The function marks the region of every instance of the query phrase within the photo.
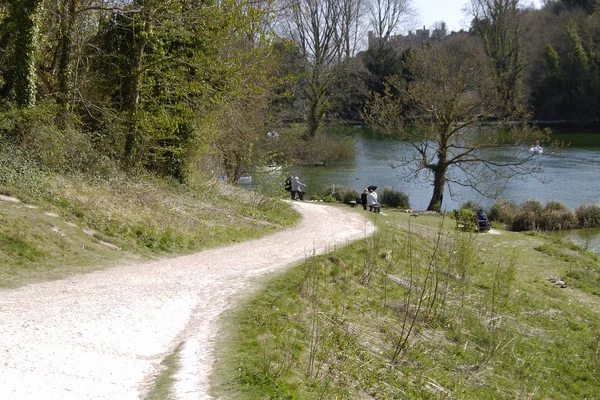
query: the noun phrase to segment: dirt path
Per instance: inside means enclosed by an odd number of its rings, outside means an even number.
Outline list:
[[[231,306],[236,293],[252,290],[254,279],[298,262],[308,255],[322,253],[361,237],[373,229],[363,214],[346,212],[342,208],[306,203],[295,203],[304,218],[298,226],[265,238],[168,260],[137,265],[120,266],[104,271],[72,277],[64,280],[31,285],[16,290],[0,291],[0,399],[20,400],[51,399],[135,399],[143,397],[158,370],[161,360],[182,343],[181,368],[176,377],[174,399],[208,399],[208,379],[213,361],[211,349],[216,334],[219,315]]]

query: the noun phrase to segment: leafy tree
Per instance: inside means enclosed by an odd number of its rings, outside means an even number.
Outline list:
[[[535,117],[543,119],[568,119],[588,122],[596,120],[599,116],[600,86],[600,79],[598,75],[599,62],[597,54],[597,39],[600,35],[600,25],[594,23],[594,17],[588,17],[580,13],[572,14],[565,13],[559,16],[555,16],[550,20],[557,31],[554,35],[550,35],[539,67],[532,85],[532,97],[531,101],[535,111]]]
[[[523,48],[521,42],[522,38],[520,21],[521,13],[519,9],[519,0],[471,0],[471,12],[473,17],[472,30],[482,38],[486,55],[492,63],[497,90],[502,95],[508,115],[521,107],[523,99],[522,80],[525,67],[523,60]]]
[[[509,120],[523,116],[513,114],[506,120],[500,119],[504,112],[504,100],[494,84],[493,73],[480,46],[466,34],[455,36],[413,52],[407,58],[406,67],[411,73],[411,80],[407,83],[396,77],[389,80],[389,85],[384,95],[375,94],[368,105],[365,119],[383,132],[394,135],[410,144],[414,150],[412,158],[406,161],[416,177],[423,177],[433,182],[433,192],[427,210],[439,209],[446,184],[450,183],[472,188],[484,195],[492,197],[496,196],[506,180],[517,175],[531,173],[536,170],[536,166],[530,163],[531,157],[519,155],[523,148],[514,147],[515,156],[501,159],[494,156],[494,149],[507,144],[531,143],[532,136],[540,133],[524,127],[515,127]],[[404,105],[409,107],[408,114]],[[487,127],[488,121],[494,121]]]
[[[41,0],[15,0],[10,4],[8,16],[4,21],[3,28],[3,34],[9,36],[12,45],[8,59],[10,64],[9,79],[6,83],[10,92],[14,94],[14,99],[19,107],[33,107],[36,102],[37,85],[36,80],[36,59],[38,48],[38,34]]]
[[[344,61],[334,70],[334,75],[332,85],[332,95],[330,99],[331,104],[329,112],[331,120],[352,121],[359,121],[361,118],[361,113],[368,95],[368,90],[365,84],[367,72],[358,58],[352,58]]]
[[[389,47],[373,46],[366,51],[363,56],[363,61],[366,68],[370,73],[370,78],[367,82],[367,85],[370,91],[374,91],[383,95],[384,89],[384,83],[387,78],[397,74],[400,74],[402,70],[402,60],[400,55],[393,49]]]
[[[116,12],[100,23],[100,30],[96,39],[98,52],[94,59],[96,72],[101,78],[104,97],[97,100],[105,105],[97,109],[117,111],[116,124],[117,132],[127,132],[117,139],[123,147],[121,153],[130,166],[138,165],[182,178],[200,147],[208,151],[210,143],[217,138],[218,132],[202,128],[202,124],[212,121],[211,116],[219,113],[219,107],[229,107],[228,102],[244,87],[247,75],[263,75],[270,70],[261,67],[255,60],[268,54],[261,50],[269,45],[261,31],[266,25],[261,23],[262,11],[234,1],[194,3],[183,1],[168,2],[146,1],[125,12]],[[100,111],[97,120],[111,120],[110,112]],[[115,73],[107,75],[102,73],[109,70]]]

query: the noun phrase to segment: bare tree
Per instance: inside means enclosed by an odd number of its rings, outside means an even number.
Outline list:
[[[339,32],[340,40],[341,44],[340,49],[340,56],[346,59],[354,56],[361,36],[364,32],[362,26],[364,10],[364,0],[340,0],[341,14]]]
[[[377,46],[382,47],[392,34],[401,26],[410,21],[414,14],[411,4],[411,0],[370,0],[370,25],[378,42]]]
[[[508,179],[521,175],[533,173],[537,170],[537,163],[529,163],[536,158],[523,152],[522,143],[531,143],[535,137],[542,137],[541,132],[528,128],[526,124],[516,125],[511,121],[524,116],[515,114],[501,120],[504,114],[503,99],[496,89],[492,71],[478,43],[473,41],[467,34],[446,39],[411,53],[404,66],[412,78],[408,83],[398,78],[390,80],[387,90],[383,96],[376,94],[368,105],[370,112],[365,113],[365,119],[384,132],[395,135],[411,144],[414,151],[412,159],[406,161],[417,178],[423,173],[427,180],[433,180],[433,192],[427,210],[439,209],[446,184],[451,183],[465,187],[469,187],[486,196],[495,197]],[[502,148],[502,155],[497,153],[497,148]]]
[[[309,0],[292,0],[289,4],[286,29],[289,36],[296,44],[300,50],[304,62],[305,83],[302,87],[307,100],[306,120],[307,128],[305,139],[313,138],[321,124],[328,105],[329,92],[332,79],[333,68],[337,63],[340,50],[340,36],[338,31],[343,9],[340,2],[336,0],[313,1]]]

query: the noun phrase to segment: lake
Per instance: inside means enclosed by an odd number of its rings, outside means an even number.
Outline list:
[[[552,147],[545,147],[545,153],[539,158],[544,171],[535,177],[516,178],[510,182],[502,197],[520,204],[529,199],[536,199],[544,204],[549,200],[558,200],[573,210],[581,204],[592,203],[600,203],[600,134],[554,134],[553,138],[571,144],[554,154]],[[432,192],[431,182],[419,182],[414,179],[407,178],[407,170],[400,167],[394,168],[389,165],[396,163],[411,149],[408,144],[388,139],[370,131],[357,128],[355,137],[356,153],[354,159],[323,167],[294,167],[290,169],[291,173],[299,176],[301,181],[306,184],[308,193],[320,191],[333,184],[354,187],[360,192],[367,186],[390,187],[408,194],[412,209],[421,210],[427,208]],[[445,189],[443,209],[450,210],[457,208],[466,201],[475,201],[487,207],[494,201],[483,197],[473,190],[451,185]]]
[[[587,133],[583,134],[553,133],[552,138],[566,143],[567,147],[555,153],[551,147],[546,147],[540,160],[543,171],[535,178],[529,177],[511,180],[502,197],[520,204],[529,199],[536,199],[544,204],[549,200],[558,200],[574,211],[580,205],[590,203],[600,203],[600,134]],[[359,193],[367,186],[390,187],[408,194],[411,206],[414,210],[422,210],[427,207],[432,193],[432,185],[428,182],[420,182],[406,177],[406,171],[402,168],[393,168],[389,165],[397,162],[411,149],[406,143],[390,140],[366,129],[356,128],[354,138],[357,150],[354,159],[349,160],[325,167],[296,167],[289,169],[292,174],[299,176],[300,180],[307,185],[306,193],[319,192],[333,184],[356,188]],[[451,185],[445,189],[443,209],[449,211],[459,207],[466,201],[476,201],[488,209],[494,200],[482,197],[473,190]],[[600,232],[596,230],[591,239],[589,234],[571,235],[571,239],[580,244],[585,244],[591,250],[599,251]]]

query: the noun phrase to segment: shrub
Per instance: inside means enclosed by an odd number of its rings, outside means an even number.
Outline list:
[[[543,208],[540,202],[535,200],[528,200],[521,205],[519,212],[515,217],[512,224],[511,229],[515,231],[522,231],[537,230],[540,228],[540,224],[541,216]]]
[[[519,207],[514,203],[504,199],[500,199],[495,201],[490,210],[489,215],[490,220],[493,220],[504,225],[511,229],[515,218],[519,212]]]
[[[378,198],[379,202],[387,205],[390,207],[399,208],[403,208],[407,209],[410,208],[409,200],[408,195],[402,192],[394,190],[393,188],[384,188],[381,194]]]
[[[600,227],[600,204],[585,204],[577,208],[575,212],[576,213],[576,217],[581,227]]]
[[[314,193],[310,195],[310,200],[317,201],[323,201],[323,196],[319,193]]]
[[[325,198],[331,197],[335,199],[335,201],[328,201],[331,202],[341,202],[345,204],[350,204],[350,201],[356,200],[359,196],[359,195],[356,189],[337,185],[333,185],[325,189]]]
[[[352,201],[356,201],[356,199],[360,197],[359,193],[354,189],[348,189],[341,192],[341,200],[343,204],[345,204],[349,205],[351,200]]]
[[[478,226],[476,222],[476,214],[473,210],[463,208],[463,209],[453,211],[453,216],[456,220],[457,225],[457,229],[467,232],[475,232],[478,230]]]
[[[570,229],[577,226],[577,220],[574,213],[569,210],[564,204],[557,201],[549,201],[544,208],[540,217],[539,226],[540,229],[554,231],[552,230]]]

